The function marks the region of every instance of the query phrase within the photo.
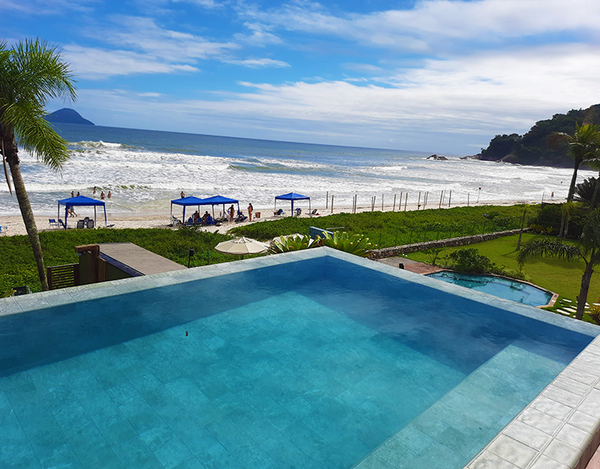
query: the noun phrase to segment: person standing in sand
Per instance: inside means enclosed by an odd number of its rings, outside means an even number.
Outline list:
[[[229,214],[230,222],[233,222],[234,217],[235,213],[235,210],[233,205],[231,205],[228,211],[229,211]]]
[[[103,191],[102,191],[100,195],[101,200],[104,200],[105,199],[105,195]]]
[[[252,217],[253,207],[251,203],[249,203],[248,210],[249,221],[251,222],[252,221]]]
[[[112,194],[111,195],[111,191],[109,191],[107,195],[107,198],[110,199]]]

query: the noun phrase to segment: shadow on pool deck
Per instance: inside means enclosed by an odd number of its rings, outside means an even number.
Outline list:
[[[404,264],[404,269],[410,271],[414,273],[423,274],[428,274],[444,270],[446,269],[415,261],[401,256],[392,257],[379,259],[376,261],[393,267],[399,268],[399,264]]]

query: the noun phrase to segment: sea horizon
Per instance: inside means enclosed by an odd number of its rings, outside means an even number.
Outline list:
[[[375,197],[375,208],[392,204],[393,199],[408,196],[408,204],[417,203],[418,198],[428,197],[430,207],[451,202],[455,204],[542,200],[560,200],[566,196],[573,169],[517,165],[468,159],[446,153],[446,161],[427,159],[429,152],[295,142],[128,128],[69,124],[53,124],[61,136],[67,140],[71,158],[57,173],[20,148],[21,169],[35,214],[55,214],[57,201],[76,193],[97,198],[102,191],[113,194],[106,208],[113,213],[157,213],[169,210],[169,200],[180,197],[181,192],[203,198],[219,194],[239,200],[244,208],[249,202],[258,208],[272,207],[275,196],[291,192],[303,193],[322,206],[329,205],[332,195],[337,206],[351,207],[356,196],[359,205],[370,205]],[[16,197],[10,195],[4,184],[0,190],[0,215],[14,215],[19,213]],[[581,170],[577,181],[596,174],[592,171]]]

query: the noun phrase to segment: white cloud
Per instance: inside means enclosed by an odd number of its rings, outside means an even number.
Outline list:
[[[545,47],[529,50],[476,55],[444,61],[430,60],[423,69],[402,71],[388,79],[388,86],[362,86],[342,81],[325,81],[317,83],[298,82],[281,85],[241,82],[249,91],[242,93],[227,93],[214,100],[142,101],[132,95],[113,104],[122,108],[119,112],[168,116],[168,122],[154,122],[154,128],[171,129],[179,123],[185,131],[198,131],[198,125],[205,125],[201,131],[240,136],[245,129],[262,130],[252,136],[266,138],[291,138],[312,133],[322,142],[385,147],[395,137],[399,148],[433,150],[430,142],[437,141],[444,145],[439,151],[469,152],[470,146],[486,142],[497,133],[526,132],[536,120],[550,118],[554,113],[567,111],[572,108],[585,108],[600,101],[600,92],[595,85],[595,77],[600,76],[600,47],[582,46],[574,48],[564,46],[560,48]],[[221,132],[215,125],[222,122]]]
[[[278,68],[287,67],[291,66],[287,63],[282,61],[266,58],[262,58],[258,59],[246,59],[242,60],[230,59],[232,60],[223,59],[224,62],[237,65],[240,65],[251,68],[263,68],[274,67]]]
[[[600,15],[600,2],[585,0],[574,0],[567,2],[560,0],[492,0],[470,1],[429,0],[416,3],[414,9],[381,11],[363,15],[351,14],[335,17],[318,4],[304,3],[293,3],[267,11],[260,11],[254,8],[241,9],[240,14],[256,22],[286,30],[332,35],[373,46],[421,52],[429,52],[438,48],[442,50],[452,47],[464,47],[464,42],[470,41],[469,48],[484,44],[493,44],[503,40],[549,34],[558,34],[568,31],[577,35],[591,35],[598,38],[598,19]]]
[[[238,49],[239,45],[232,42],[213,42],[192,34],[160,28],[152,18],[124,16],[114,16],[113,20],[119,28],[108,28],[102,32],[102,36],[109,42],[122,47],[129,47],[172,62],[214,58],[218,58],[232,50]]]
[[[92,48],[74,45],[69,45],[64,47],[62,55],[71,66],[72,72],[78,77],[88,79],[98,79],[110,76],[152,73],[195,72],[199,69],[186,64],[172,64],[150,56],[129,51]]]
[[[95,0],[83,0],[79,1],[61,0],[0,0],[0,11],[7,11],[11,10],[16,11],[30,15],[55,15],[64,13],[64,10],[68,10],[82,12],[91,12],[92,8],[84,4],[95,3]]]

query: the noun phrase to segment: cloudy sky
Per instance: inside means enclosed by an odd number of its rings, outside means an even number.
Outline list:
[[[363,146],[460,154],[476,154],[496,133],[525,133],[536,121],[560,113],[600,103],[600,1],[594,0],[501,0],[460,1],[450,0],[400,1],[354,0],[313,2],[301,0],[285,2],[252,0],[0,0],[3,36],[9,44],[25,38],[39,37],[58,47],[77,78],[79,100],[75,103],[51,102],[49,112],[68,105],[98,125],[307,142]]]

